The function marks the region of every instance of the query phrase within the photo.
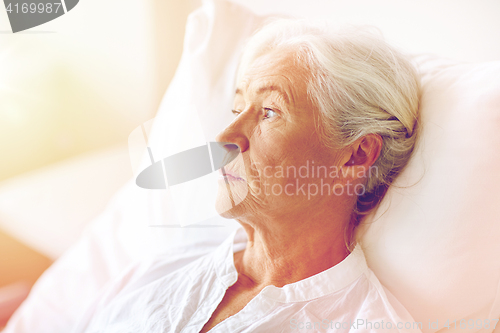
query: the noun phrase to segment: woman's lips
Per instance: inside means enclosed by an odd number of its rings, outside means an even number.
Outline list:
[[[230,181],[244,181],[244,179],[240,177],[235,173],[231,171],[227,170],[220,170],[220,179],[222,179]]]

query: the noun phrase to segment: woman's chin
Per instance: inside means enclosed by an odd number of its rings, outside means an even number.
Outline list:
[[[232,182],[226,183],[224,181],[220,181],[215,205],[216,210],[219,215],[225,218],[233,218],[237,215],[237,211],[241,209],[241,204],[244,200],[248,193],[248,189],[245,182],[241,182],[235,183]]]
[[[215,207],[218,214],[222,217],[228,219],[233,219],[241,215],[242,204],[238,205],[233,206],[233,205],[229,198],[225,197],[227,198],[219,198],[217,199]]]

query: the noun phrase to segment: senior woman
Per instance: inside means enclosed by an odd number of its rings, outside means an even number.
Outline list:
[[[354,242],[354,231],[360,220],[378,204],[388,186],[406,164],[415,145],[418,113],[419,84],[414,69],[403,56],[379,38],[366,32],[353,29],[333,33],[304,21],[282,20],[266,26],[249,41],[240,65],[233,110],[236,118],[217,138],[230,153],[239,152],[239,156],[223,168],[216,205],[221,216],[237,220],[242,226],[212,253],[183,266],[177,262],[162,258],[131,270],[93,306],[75,331],[87,332],[289,332],[305,330],[320,331],[419,331],[421,326],[415,326],[410,316],[397,300],[385,290],[367,266],[361,248]]]

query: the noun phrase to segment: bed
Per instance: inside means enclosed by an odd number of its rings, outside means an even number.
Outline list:
[[[144,147],[149,146],[159,158],[213,141],[215,136],[230,120],[229,108],[232,100],[233,80],[243,42],[271,15],[290,15],[328,20],[332,25],[360,23],[376,25],[390,41],[409,53],[420,72],[423,88],[421,103],[422,135],[410,164],[390,190],[379,209],[365,221],[358,234],[370,267],[381,281],[401,302],[417,322],[423,322],[423,332],[491,332],[500,315],[500,197],[497,189],[500,185],[500,175],[497,171],[500,155],[500,49],[490,43],[492,36],[481,33],[495,27],[485,17],[483,30],[469,26],[468,41],[456,42],[453,47],[446,47],[442,41],[462,35],[465,24],[453,23],[459,13],[464,19],[479,14],[492,15],[490,11],[473,12],[478,9],[468,4],[458,7],[446,2],[420,5],[391,1],[326,2],[322,1],[297,2],[277,1],[271,4],[261,1],[248,2],[215,0],[204,2],[188,19],[182,59],[154,120],[146,123],[148,141],[141,144],[132,140],[129,149],[135,176],[149,164],[148,156],[144,156]],[[189,227],[193,222],[173,208],[199,204],[179,198],[174,191],[144,190],[136,186],[134,176],[114,196],[103,213],[89,223],[83,234],[38,281],[29,297],[15,314],[5,332],[31,332],[42,326],[51,332],[66,332],[82,310],[108,282],[129,264],[156,255],[165,255],[181,247],[196,258],[218,245],[236,226],[234,221],[224,220],[208,212],[196,221],[200,228]],[[455,12],[449,17],[439,15],[445,12]],[[498,9],[498,4],[484,2]]]

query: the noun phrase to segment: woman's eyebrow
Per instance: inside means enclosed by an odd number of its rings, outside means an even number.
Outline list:
[[[257,94],[261,94],[268,91],[275,91],[279,93],[283,98],[287,104],[290,104],[290,100],[288,95],[281,87],[274,85],[266,85],[268,86],[264,86],[260,87],[257,91]],[[242,95],[242,93],[241,89],[237,88],[235,92],[236,95]]]

